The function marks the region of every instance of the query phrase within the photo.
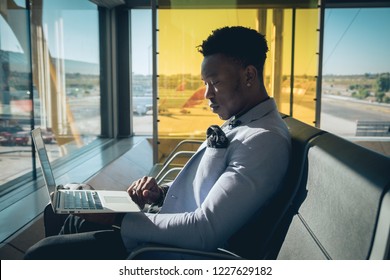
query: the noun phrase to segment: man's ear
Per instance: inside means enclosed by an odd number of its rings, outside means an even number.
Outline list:
[[[254,84],[257,79],[257,68],[252,65],[248,65],[245,70],[245,81],[247,86],[249,87]]]

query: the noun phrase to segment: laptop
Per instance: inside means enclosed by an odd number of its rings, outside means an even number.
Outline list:
[[[134,202],[132,200],[126,191],[91,190],[83,190],[77,189],[78,184],[57,185],[54,178],[44,142],[42,136],[41,128],[35,128],[31,133],[37,153],[48,194],[50,193],[50,189],[54,189],[54,193],[51,197],[52,201],[51,202],[54,213],[60,214],[83,213],[92,213],[131,212],[139,212],[140,210],[139,206]]]

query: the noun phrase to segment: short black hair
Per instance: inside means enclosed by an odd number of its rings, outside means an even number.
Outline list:
[[[210,36],[200,45],[197,47],[199,52],[203,54],[204,57],[215,54],[222,54],[233,59],[238,62],[244,67],[251,65],[255,66],[260,73],[262,74],[268,48],[265,36],[253,29],[240,26],[233,26],[229,27],[225,27],[214,30]]]

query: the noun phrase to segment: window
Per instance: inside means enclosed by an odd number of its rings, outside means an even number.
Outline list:
[[[0,43],[1,61],[0,84],[1,88],[0,97],[0,160],[3,167],[0,177],[0,186],[24,174],[31,174],[34,166],[32,145],[29,133],[32,128],[39,127],[43,129],[50,159],[53,160],[70,154],[91,143],[101,133],[100,106],[98,15],[97,7],[88,0],[52,0],[50,1],[31,1],[31,14],[26,10],[25,1],[15,1],[18,6],[12,9],[6,9],[6,17],[0,17]]]
[[[316,4],[302,8],[277,8],[261,7],[246,9],[233,5],[225,9],[213,7],[209,9],[203,5],[187,7],[176,2],[177,6],[173,5],[168,8],[159,6],[158,13],[158,94],[159,98],[158,109],[158,128],[159,154],[163,158],[174,145],[167,144],[185,138],[197,138],[204,139],[206,130],[209,125],[223,123],[218,117],[210,111],[207,100],[204,99],[204,87],[200,77],[200,66],[203,58],[196,48],[215,29],[225,26],[240,25],[252,28],[257,30],[265,35],[270,49],[264,71],[266,87],[269,94],[274,97],[281,112],[295,117],[303,121],[313,125],[315,120],[315,104],[318,64],[318,12]]]
[[[385,35],[390,25],[390,8],[364,8],[336,9],[326,9],[325,18],[323,73],[321,109],[321,128],[367,146],[385,154],[390,155],[388,148],[390,132],[390,53],[388,49],[390,42],[390,37]]]
[[[2,169],[0,176],[0,186],[19,176],[19,174],[28,170],[32,170],[32,159],[31,142],[29,134],[31,127],[31,117],[33,110],[33,89],[31,81],[31,65],[28,32],[29,25],[28,16],[24,1],[19,7],[7,7],[7,3],[4,3],[4,17],[0,15],[0,89],[0,162]],[[0,187],[0,191],[4,188]]]
[[[132,72],[131,77],[132,102],[133,118],[133,135],[146,135],[151,136],[153,133],[153,105],[152,82],[152,75],[153,71],[152,66],[152,17],[151,10],[141,9],[131,10],[131,68]]]
[[[52,134],[54,141],[60,148],[58,152],[60,157],[74,149],[87,145],[100,134],[100,106],[99,65],[98,14],[96,6],[88,1],[70,1],[56,0],[54,1],[45,1],[42,10],[32,8],[32,37],[38,40],[32,40],[32,44],[34,66],[33,71],[34,83],[37,89],[36,105],[39,109],[37,113],[38,119],[35,124],[45,129]]]

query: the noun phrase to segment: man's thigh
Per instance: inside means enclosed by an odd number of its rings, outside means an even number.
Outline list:
[[[55,259],[60,260],[79,260],[84,259],[88,260],[99,259],[125,259],[127,255],[121,238],[120,231],[116,230],[102,230],[104,231],[87,232],[75,234],[67,234],[48,237],[40,241],[34,245],[26,252],[25,259],[51,260]]]

